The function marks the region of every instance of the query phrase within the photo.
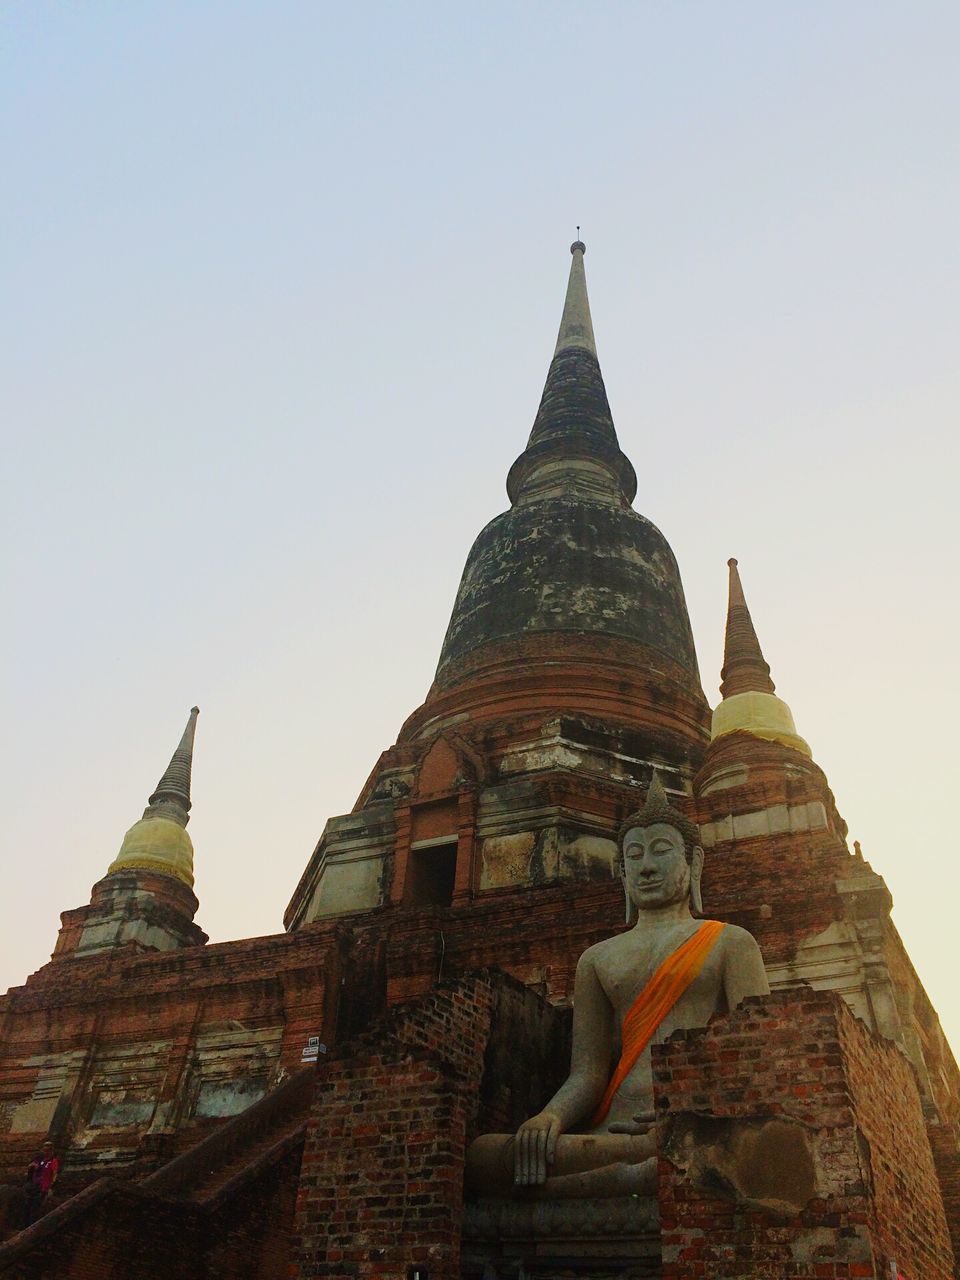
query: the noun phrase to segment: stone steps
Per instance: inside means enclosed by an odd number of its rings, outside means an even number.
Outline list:
[[[139,1184],[140,1193],[201,1206],[209,1206],[232,1193],[237,1187],[295,1147],[301,1140],[314,1092],[315,1068],[309,1067],[300,1071],[282,1085],[163,1166]]]

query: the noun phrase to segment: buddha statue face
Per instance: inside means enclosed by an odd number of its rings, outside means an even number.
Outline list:
[[[638,912],[651,911],[690,900],[695,910],[701,910],[699,885],[703,854],[699,848],[694,848],[688,857],[683,834],[668,822],[655,822],[646,826],[629,828],[623,840],[623,856],[622,871],[627,902],[627,922],[632,922]]]
[[[648,826],[631,828],[625,836],[623,847],[625,885],[629,897],[638,910],[653,909],[682,901],[690,896],[690,868],[688,863],[682,834],[675,828],[663,821]]]

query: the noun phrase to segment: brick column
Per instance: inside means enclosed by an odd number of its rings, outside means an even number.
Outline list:
[[[687,1280],[694,1275],[715,1280],[801,1276],[887,1279],[892,1260],[909,1280],[953,1280],[953,1258],[915,1075],[900,1049],[865,1028],[835,995],[798,987],[767,997],[751,998],[733,1013],[713,1018],[707,1028],[685,1032],[652,1049],[656,1109],[664,1122],[660,1129],[659,1192],[664,1279]]]
[[[404,897],[410,850],[412,823],[412,810],[410,804],[402,805],[398,804],[395,809],[395,825],[396,829],[393,862],[393,872],[390,890],[390,905],[401,905]]]
[[[467,905],[473,896],[477,793],[474,789],[460,790],[458,798],[458,839],[456,875],[453,893],[453,905]]]
[[[376,1028],[337,1048],[323,1068],[305,1142],[295,1220],[291,1272],[293,1280],[327,1277],[333,1280],[407,1280],[409,1268],[419,1266],[434,1280],[459,1280],[464,1157],[468,1133],[474,1121],[493,998],[489,978],[467,978],[395,1010]]]

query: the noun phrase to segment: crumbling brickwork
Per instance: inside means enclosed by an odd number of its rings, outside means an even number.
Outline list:
[[[707,1029],[678,1034],[653,1051],[656,1105],[665,1124],[659,1169],[664,1276],[678,1280],[804,1277],[887,1277],[891,1260],[909,1280],[951,1280],[953,1257],[914,1072],[901,1053],[859,1024],[836,996],[802,989],[765,998],[752,998],[734,1013],[715,1018]]]
[[[0,1273],[14,1280],[41,1280],[54,1275],[60,1280],[219,1280],[286,1280],[303,1139],[302,1099],[312,1097],[310,1072],[298,1078],[229,1125],[205,1143],[144,1182],[105,1177],[56,1206],[29,1229],[0,1246]],[[262,1112],[260,1124],[253,1113]]]
[[[481,971],[443,985],[428,997],[401,1005],[379,1024],[339,1049],[321,1067],[317,1094],[305,1144],[294,1238],[294,1277],[376,1277],[380,1280],[406,1280],[410,1267],[421,1267],[438,1280],[458,1278],[465,1149],[470,1139],[493,1126],[514,1126],[553,1092],[567,1068],[568,1022],[543,1001],[503,975]]]
[[[419,1263],[439,1280],[455,1280],[459,1272],[459,1239],[464,1155],[468,1133],[473,1128],[493,1000],[491,979],[478,977],[401,1010],[385,1025],[353,1042],[325,1065],[305,1145],[295,1232],[294,1277],[379,1277],[383,1280],[406,1280],[409,1266]]]
[[[928,1132],[956,1262],[960,1265],[960,1149],[955,1131],[949,1126],[938,1123],[928,1125]]]
[[[904,1056],[893,1046],[873,1035],[838,1003],[837,1026],[856,1125],[865,1140],[873,1213],[872,1227],[878,1251],[885,1259],[894,1259],[905,1276],[927,1277],[952,1276],[954,1260],[945,1210],[914,1071]]]
[[[65,1158],[60,1191],[67,1194],[104,1173],[122,1168],[143,1174],[215,1126],[249,1106],[298,1066],[309,1035],[335,1039],[342,939],[337,925],[327,923],[299,934],[158,953],[143,953],[129,947],[88,957],[55,961],[0,1000],[0,1181],[17,1182],[41,1140],[49,1134]]]

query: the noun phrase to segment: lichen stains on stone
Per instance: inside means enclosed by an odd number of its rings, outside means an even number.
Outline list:
[[[513,509],[496,518],[483,530],[470,552],[438,666],[437,679],[445,684],[456,682],[458,663],[480,644],[529,632],[560,631],[588,634],[603,633],[627,638],[668,655],[698,680],[693,641],[679,574],[672,552],[662,535],[650,522],[629,508],[555,498]]]

